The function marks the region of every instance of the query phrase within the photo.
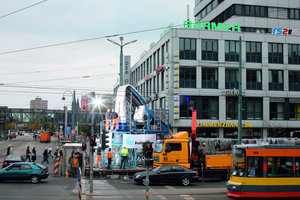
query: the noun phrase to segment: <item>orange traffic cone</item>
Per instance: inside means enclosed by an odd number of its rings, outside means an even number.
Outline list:
[[[66,171],[66,178],[68,178],[69,174],[68,175],[68,171]]]

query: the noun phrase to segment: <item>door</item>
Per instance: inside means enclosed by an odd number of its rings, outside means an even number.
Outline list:
[[[171,166],[161,166],[159,172],[158,170],[157,174],[151,176],[151,177],[150,181],[154,183],[168,183],[170,178]]]
[[[166,155],[164,156],[167,157],[167,160],[165,160],[165,163],[171,165],[176,165],[180,163],[180,154],[184,154],[186,152],[182,152],[182,143],[166,143],[165,149],[165,153],[162,155]]]
[[[11,166],[6,169],[4,175],[3,173],[3,178],[6,179],[21,179],[20,169],[20,165],[18,164],[12,164]]]
[[[33,174],[32,167],[28,164],[22,164],[21,166],[20,175],[22,179],[30,179],[31,175]]]
[[[169,177],[171,183],[179,183],[177,182],[181,181],[182,177],[184,177],[185,170],[180,166],[171,166],[171,169]]]

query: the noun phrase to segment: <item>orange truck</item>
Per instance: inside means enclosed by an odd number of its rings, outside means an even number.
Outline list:
[[[47,143],[51,142],[51,138],[50,133],[44,132],[43,131],[40,135],[40,143],[44,143],[43,142]]]
[[[232,156],[231,152],[227,153],[223,153],[210,154],[204,153],[203,148],[195,138],[189,138],[188,132],[179,132],[166,139],[162,140],[158,140],[155,142],[155,146],[153,154],[153,164],[155,168],[161,165],[180,165],[189,168],[197,169],[205,177],[214,176],[228,178],[230,171],[232,167]]]

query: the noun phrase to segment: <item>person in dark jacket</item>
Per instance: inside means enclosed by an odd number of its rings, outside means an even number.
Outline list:
[[[105,121],[106,119],[105,124],[105,130],[109,130],[110,128],[111,121],[112,117],[112,112],[111,114],[110,109],[107,109],[107,112],[105,114]]]
[[[33,163],[34,162],[36,161],[36,151],[35,147],[33,147],[32,152],[32,159],[31,157]]]
[[[30,155],[31,155],[30,148],[31,147],[27,146],[26,151],[26,157],[25,161],[27,161],[28,158],[29,162],[31,162]]]
[[[11,145],[9,145],[7,149],[7,156],[10,155],[10,151]]]
[[[49,165],[48,156],[48,151],[46,147],[43,153],[43,159],[42,163],[47,162]]]

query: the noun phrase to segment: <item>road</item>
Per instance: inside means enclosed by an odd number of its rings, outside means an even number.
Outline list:
[[[52,158],[49,158],[49,164],[42,164],[48,167],[49,171],[49,175],[48,179],[43,180],[37,184],[32,184],[28,181],[6,181],[0,182],[0,199],[19,200],[17,199],[28,200],[42,199],[45,200],[70,200],[77,199],[77,196],[71,194],[74,188],[77,180],[75,178],[71,178],[57,177],[53,176],[53,168],[54,164]],[[2,166],[2,162],[6,155],[8,145],[10,144],[13,145],[14,150],[14,154],[24,155],[27,146],[30,146],[30,151],[35,145],[37,152],[37,162],[41,164],[42,158],[42,154],[45,148],[51,145],[52,151],[56,149],[57,145],[57,141],[53,141],[50,143],[40,143],[37,141],[33,141],[31,134],[26,134],[23,136],[18,136],[14,140],[8,141],[0,140],[0,154],[1,168]],[[51,138],[55,140],[54,136]]]

